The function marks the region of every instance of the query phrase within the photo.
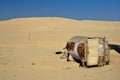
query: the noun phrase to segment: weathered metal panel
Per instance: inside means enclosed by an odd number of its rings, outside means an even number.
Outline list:
[[[74,49],[72,50],[73,49],[69,50],[68,48],[70,54],[71,54],[73,58],[80,60],[81,60],[81,58],[78,53],[78,49],[77,51],[78,47],[78,45],[81,43],[85,43],[87,41],[88,37],[79,36],[75,36],[71,38],[68,42],[69,43],[74,42],[75,44],[74,45]]]
[[[110,50],[108,46],[108,42],[106,41],[105,40],[105,45],[104,58],[104,63],[108,63],[109,65],[110,57]]]
[[[99,56],[104,56],[104,43],[101,44],[100,42],[99,47]]]
[[[97,39],[88,39],[88,49],[87,62],[87,66],[96,65],[98,65],[99,55],[98,56],[99,44],[99,38],[95,38]]]

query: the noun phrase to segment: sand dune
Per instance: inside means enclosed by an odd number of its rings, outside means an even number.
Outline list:
[[[105,80],[112,80],[114,79],[119,80],[120,78],[119,73],[120,75],[120,55],[116,52],[113,50],[111,50],[111,61],[110,65],[103,67],[98,68],[98,67],[88,69],[80,67],[78,67],[79,64],[75,62],[71,62],[69,63],[64,60],[59,59],[60,55],[55,55],[54,52],[62,49],[65,45],[68,40],[73,36],[79,35],[82,36],[103,36],[108,38],[110,44],[111,43],[116,44],[120,44],[120,32],[119,34],[120,28],[120,22],[104,21],[81,20],[81,21],[64,18],[50,17],[45,17],[41,18],[22,18],[3,21],[0,21],[0,73],[0,80],[41,80],[39,79],[46,80],[59,80],[63,79],[70,80],[76,79],[75,80]]]
[[[51,42],[55,42],[62,41],[62,43],[68,40],[72,36],[76,35],[91,36],[104,36],[108,38],[110,43],[120,43],[119,33],[120,29],[120,22],[96,21],[89,21],[85,20],[81,21],[74,20],[61,18],[51,18],[47,17],[49,18],[24,18],[16,19],[5,21],[0,21],[0,44],[6,45],[10,44],[8,45],[27,44],[37,44]],[[31,40],[29,41],[28,42],[29,33],[31,33]],[[64,35],[64,36],[62,35],[63,33]],[[60,38],[55,38],[58,37]]]

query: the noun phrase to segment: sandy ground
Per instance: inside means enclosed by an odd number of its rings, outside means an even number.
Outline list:
[[[75,62],[68,62],[67,63],[65,59],[60,59],[61,54],[56,56],[55,52],[57,51],[61,51],[65,46],[67,41],[73,36],[79,35],[82,36],[103,36],[108,38],[110,44],[111,43],[116,44],[120,44],[120,32],[119,34],[120,28],[120,22],[100,21],[90,21],[86,20],[80,21],[70,19],[60,18],[55,18],[48,17],[44,18],[23,18],[4,21],[0,21],[0,80],[62,80],[60,79],[67,80],[74,80],[72,79],[79,80],[120,80],[120,75],[119,77],[120,71],[120,54],[113,50],[110,51],[111,58],[110,59],[110,65],[109,65],[102,67],[97,67],[87,68],[79,67],[79,64]]]

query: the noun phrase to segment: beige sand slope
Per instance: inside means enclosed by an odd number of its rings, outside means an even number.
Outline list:
[[[80,67],[78,67],[79,64],[75,62],[70,62],[70,63],[60,59],[60,55],[55,55],[54,52],[60,50],[64,47],[66,43],[71,37],[76,35],[89,36],[104,36],[108,38],[109,42],[109,43],[120,44],[120,32],[119,34],[120,28],[120,22],[100,21],[90,21],[86,20],[80,21],[70,19],[51,17],[47,17],[45,18],[23,18],[15,19],[4,21],[0,21],[0,80],[59,80],[63,79],[68,80],[74,80],[72,79],[79,80],[119,80],[120,78],[119,73],[120,75],[120,55],[116,52],[112,50],[111,53],[111,61],[110,65],[104,67],[98,68],[92,68],[88,69]]]

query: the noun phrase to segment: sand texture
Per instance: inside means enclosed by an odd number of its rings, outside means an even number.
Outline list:
[[[60,55],[56,55],[55,53],[56,51],[60,51],[65,47],[66,43],[71,37],[79,35],[80,36],[84,36],[93,37],[97,36],[102,37],[107,37],[107,38],[111,44],[120,44],[120,22],[104,21],[97,21],[81,20],[81,21],[63,18],[51,17],[44,17],[42,18],[22,18],[3,21],[0,21],[0,80],[120,80],[120,54],[113,50],[110,51],[110,56],[111,54],[110,61],[110,65],[105,66],[103,67],[99,67],[87,68],[79,67],[79,64],[75,62],[68,62],[67,63],[65,59],[60,59],[61,53]]]

